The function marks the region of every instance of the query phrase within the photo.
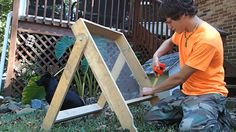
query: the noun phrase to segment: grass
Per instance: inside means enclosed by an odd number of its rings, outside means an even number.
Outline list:
[[[65,122],[57,123],[52,127],[51,131],[54,132],[72,132],[77,131],[81,132],[94,131],[103,131],[101,132],[110,131],[123,131],[125,132],[129,130],[122,129],[122,128],[117,118],[113,112],[109,113],[109,114],[104,111],[102,113],[97,116],[96,116],[92,114],[72,120]],[[43,121],[44,115],[45,117],[46,112],[41,110],[37,110],[37,111],[27,114],[22,115],[18,115],[10,113],[8,113],[0,115],[0,131],[7,132],[41,132],[40,127]],[[154,123],[149,123],[144,121],[143,118],[144,113],[146,112],[145,107],[142,103],[137,105],[129,106],[130,109],[132,114],[133,114],[135,126],[137,127],[138,131],[144,131],[153,132],[157,131],[168,132],[172,132],[177,131],[176,129],[176,125],[172,126],[168,128],[166,127],[156,128]]]

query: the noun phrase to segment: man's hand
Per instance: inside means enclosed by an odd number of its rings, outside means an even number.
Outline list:
[[[148,87],[144,87],[142,90],[142,94],[143,96],[146,95],[153,95],[154,93],[153,88]]]
[[[159,70],[159,57],[158,59],[157,55],[154,54],[153,58],[152,67],[154,67],[154,66],[158,68]]]

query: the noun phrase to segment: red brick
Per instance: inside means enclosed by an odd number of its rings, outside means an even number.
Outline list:
[[[199,8],[198,16],[209,23],[215,27],[217,27],[226,31],[227,32],[232,33],[231,35],[227,36],[226,41],[224,45],[225,58],[229,59],[231,63],[235,65],[236,67],[236,9],[235,11],[236,4],[235,0],[196,0],[198,3],[198,10]]]

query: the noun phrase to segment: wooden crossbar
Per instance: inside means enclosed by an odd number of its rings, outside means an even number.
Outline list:
[[[70,109],[61,111],[59,112],[55,121],[56,122],[60,122],[72,119],[86,115],[91,113],[95,113],[100,111],[104,108],[100,106],[96,103],[97,104],[93,104],[80,107]]]
[[[56,123],[69,120],[79,117],[93,113],[99,112],[104,108],[98,105],[100,104],[95,103],[97,104],[93,104],[80,107],[70,109],[61,111],[59,112],[55,121],[55,123]],[[135,103],[142,102],[150,100],[156,96],[145,96],[143,97],[137,98],[126,101],[126,104],[130,105]]]

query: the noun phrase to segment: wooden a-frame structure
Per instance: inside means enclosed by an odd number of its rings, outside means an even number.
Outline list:
[[[121,71],[121,67],[125,60],[131,70],[134,77],[137,81],[139,85],[139,91],[141,91],[141,88],[145,86],[150,88],[152,85],[149,79],[142,68],[138,60],[130,46],[128,42],[122,33],[114,31],[110,29],[92,22],[88,21],[84,19],[79,19],[72,27],[73,32],[76,38],[76,41],[68,60],[59,82],[55,93],[46,115],[42,124],[41,129],[48,130],[52,127],[53,123],[71,119],[74,118],[91,113],[94,113],[102,110],[107,101],[109,105],[115,113],[119,120],[123,128],[127,128],[131,131],[138,131],[134,125],[133,117],[129,109],[128,104],[149,100],[152,102],[156,102],[160,99],[156,96],[146,96],[134,98],[129,100],[125,100],[122,95],[116,83],[118,76]],[[62,111],[59,111],[74,75],[75,71],[79,64],[80,60],[83,55],[85,56],[94,75],[101,89],[102,93],[99,98],[97,103],[80,107]],[[120,53],[111,72],[109,70],[104,61],[96,46],[91,34],[95,35],[99,35],[112,40],[116,43],[120,50]]]

